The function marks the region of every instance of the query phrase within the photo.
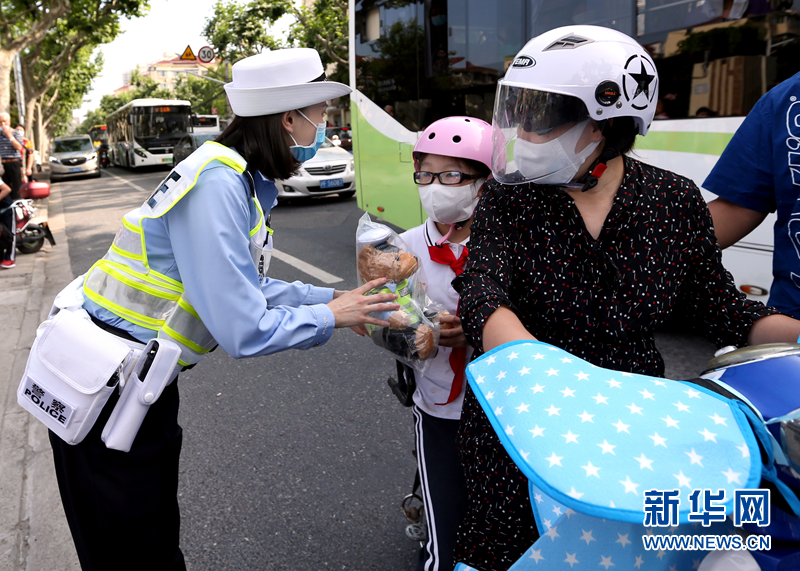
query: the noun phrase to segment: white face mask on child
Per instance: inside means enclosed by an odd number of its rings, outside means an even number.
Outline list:
[[[472,217],[479,198],[477,194],[486,178],[474,180],[471,184],[465,186],[443,185],[435,183],[419,186],[420,199],[424,210],[433,221],[445,224],[453,224],[465,221]]]

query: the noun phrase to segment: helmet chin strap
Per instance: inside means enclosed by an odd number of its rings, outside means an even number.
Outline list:
[[[600,178],[607,169],[607,163],[612,160],[621,155],[621,149],[624,148],[635,139],[636,134],[631,135],[619,138],[620,139],[610,143],[606,137],[604,149],[598,158],[592,164],[585,175],[574,182],[582,184],[581,191],[585,192],[596,187]],[[607,122],[604,122],[601,127],[601,131],[605,129]]]
[[[580,191],[585,192],[597,186],[599,179],[606,170],[608,161],[620,156],[620,151],[614,146],[606,146],[598,158],[594,161],[585,175],[575,182],[583,184]]]

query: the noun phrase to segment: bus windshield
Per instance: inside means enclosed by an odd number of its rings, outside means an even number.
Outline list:
[[[133,127],[133,135],[137,142],[145,148],[169,144],[171,146],[188,132],[191,122],[189,107],[177,106],[135,107],[132,121]]]
[[[89,134],[91,137],[95,147],[98,147],[108,142],[108,133],[107,129],[105,125],[94,125],[90,130]]]
[[[196,115],[192,117],[192,123],[194,127],[209,127],[218,128],[218,116],[198,116]]]

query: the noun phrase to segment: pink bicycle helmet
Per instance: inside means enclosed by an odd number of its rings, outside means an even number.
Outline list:
[[[414,148],[416,166],[417,162],[416,153],[435,154],[473,160],[477,161],[487,166],[491,171],[492,149],[492,138],[491,125],[482,120],[472,117],[455,116],[441,119],[433,123],[424,130]]]

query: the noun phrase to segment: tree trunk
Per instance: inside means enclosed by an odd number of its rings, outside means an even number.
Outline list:
[[[49,139],[46,135],[43,123],[41,102],[36,99],[36,127],[38,147],[40,158],[43,162],[48,152]]]
[[[10,110],[10,80],[13,69],[13,61],[15,57],[19,52],[18,50],[8,50],[0,48],[0,113],[4,112],[8,113]]]
[[[26,101],[24,121],[21,117],[20,121],[25,125],[27,138],[31,140],[35,149],[39,139],[38,134],[33,130],[34,117],[37,99],[30,98]]]

